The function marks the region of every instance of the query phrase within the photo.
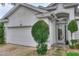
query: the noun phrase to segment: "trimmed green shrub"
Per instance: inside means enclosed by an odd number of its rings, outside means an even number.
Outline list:
[[[70,48],[73,49],[78,47],[78,43],[77,45],[78,41],[77,43],[78,40],[74,39],[76,40],[71,40],[72,45],[69,45]]]
[[[37,52],[39,55],[43,55],[46,54],[47,50],[47,44],[39,44],[37,47]]]
[[[68,29],[71,33],[71,39],[72,37],[72,33],[77,31],[78,30],[78,26],[76,20],[71,20],[71,21],[68,25]]]
[[[76,44],[77,42],[77,40],[71,40],[72,44]]]
[[[74,49],[75,48],[74,45],[69,45],[69,48]]]
[[[75,49],[76,48],[77,40],[71,40],[72,45]]]
[[[79,48],[79,42],[77,42],[76,47],[78,50]]]
[[[77,41],[75,45],[76,49],[79,49],[79,39],[76,39]]]
[[[4,39],[4,23],[0,23],[0,44],[1,44],[5,42]]]
[[[42,20],[40,20],[34,24],[32,28],[32,36],[33,36],[35,41],[38,43],[42,43],[47,42],[48,37],[49,33],[49,28],[48,24],[44,21]]]
[[[32,28],[32,35],[34,39],[38,44],[37,49],[37,53],[42,55],[46,53],[47,51],[47,47],[46,43],[48,39],[49,35],[49,27],[47,23],[43,20],[40,20],[34,24]]]
[[[79,56],[79,53],[75,52],[70,52],[66,53],[66,56]]]
[[[68,25],[68,29],[71,33],[71,39],[72,41],[72,34],[78,30],[78,26],[76,20],[71,20],[71,21]],[[73,43],[71,41],[72,44],[73,46]]]

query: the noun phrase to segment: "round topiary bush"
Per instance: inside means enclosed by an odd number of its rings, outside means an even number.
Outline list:
[[[49,28],[48,24],[44,21],[42,20],[40,20],[34,24],[32,28],[32,35],[35,41],[38,43],[37,48],[37,52],[39,55],[43,55],[46,54],[47,50],[47,44],[46,43],[49,36]]]
[[[68,25],[68,29],[71,33],[71,40],[70,42],[73,46],[75,44],[73,42],[75,41],[71,41],[73,40],[72,36],[73,38],[73,33],[77,31],[78,31],[78,26],[76,20],[74,19],[73,21],[72,19]]]
[[[69,24],[68,25],[68,29],[71,33],[71,40],[72,38],[72,34],[77,31],[78,31],[78,26],[76,20],[71,20]]]
[[[47,42],[47,41],[49,34],[49,28],[48,24],[44,21],[42,20],[40,20],[34,24],[32,28],[32,35],[34,39],[37,43],[43,43]]]

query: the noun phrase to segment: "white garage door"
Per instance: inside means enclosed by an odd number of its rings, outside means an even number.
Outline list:
[[[8,43],[18,44],[22,45],[31,46],[35,46],[36,43],[35,42],[33,39],[33,38],[31,34],[31,27],[26,27],[28,28],[8,28],[8,35],[7,33],[8,37],[8,40],[7,38]]]

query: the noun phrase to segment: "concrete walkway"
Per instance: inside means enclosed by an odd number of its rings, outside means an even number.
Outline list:
[[[31,47],[28,47],[19,45],[7,44],[0,44],[0,56],[27,56],[28,54],[28,56],[32,53],[33,53],[34,50],[35,52],[35,48]]]

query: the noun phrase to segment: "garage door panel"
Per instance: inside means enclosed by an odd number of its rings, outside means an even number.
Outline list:
[[[9,43],[11,43],[23,45],[28,45],[28,46],[32,45],[36,45],[35,41],[34,41],[32,36],[31,33],[31,27],[27,27],[29,28],[8,28],[9,33],[8,34],[9,37],[8,38]]]

